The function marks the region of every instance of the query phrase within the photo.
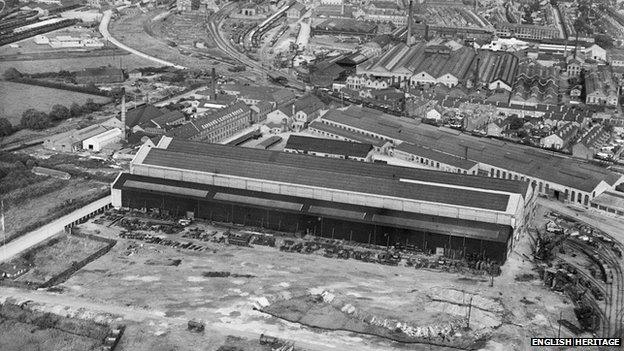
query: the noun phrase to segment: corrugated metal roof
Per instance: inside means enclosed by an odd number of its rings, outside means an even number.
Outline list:
[[[184,142],[174,140],[167,150],[152,148],[144,160],[143,164],[221,174],[293,184],[379,195],[492,210],[505,212],[510,198],[507,194],[485,192],[481,189],[494,187],[501,191],[517,193],[522,182],[497,182],[489,178],[422,170],[378,164],[286,153],[256,149],[238,148],[224,145]],[[402,179],[421,181],[421,183],[411,183],[400,181]],[[457,185],[474,189],[474,190],[452,187],[448,185]]]
[[[454,135],[443,132],[444,129],[425,124],[419,123],[412,119],[397,117],[386,114],[379,111],[357,106],[350,106],[346,111],[330,110],[322,118],[329,121],[376,133],[393,139],[400,140],[427,147],[445,153],[458,156],[466,156],[470,160],[494,166],[503,169],[591,193],[598,185],[603,180],[612,186],[621,177],[610,171],[583,162],[572,158],[553,155],[541,150],[509,142],[502,142],[487,138],[479,138],[464,134]]]
[[[363,158],[367,157],[368,153],[374,148],[371,144],[366,144],[355,142],[332,139],[327,139],[303,136],[299,135],[291,135],[288,140],[285,147],[287,149],[299,150],[305,152],[309,151],[318,152],[336,155],[350,156]]]

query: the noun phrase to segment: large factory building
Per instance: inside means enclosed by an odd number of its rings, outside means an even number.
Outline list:
[[[163,137],[155,147],[142,146],[131,164],[130,173],[121,173],[112,186],[113,207],[156,209],[178,215],[307,234],[384,245],[400,243],[415,246],[427,252],[442,252],[451,257],[488,258],[502,263],[533,213],[535,200],[534,187],[525,182],[402,167],[380,164],[188,141]]]

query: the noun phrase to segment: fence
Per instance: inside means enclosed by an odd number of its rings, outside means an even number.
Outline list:
[[[73,263],[71,267],[48,280],[40,285],[39,288],[45,288],[56,285],[65,281],[78,270],[95,260],[99,258],[110,251],[117,241],[112,239],[109,239],[87,234],[78,233],[72,229],[72,235],[74,236],[107,243],[107,245],[89,256],[81,261]]]

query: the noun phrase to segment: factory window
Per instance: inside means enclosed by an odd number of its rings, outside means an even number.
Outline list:
[[[548,195],[549,191],[549,184],[547,183],[545,183],[545,191]]]
[[[496,177],[499,178],[500,178],[500,170],[496,170]]]
[[[584,197],[584,205],[587,206],[589,201],[589,197],[590,196],[586,195]]]
[[[578,195],[577,198],[577,202],[580,203],[582,202],[582,194],[580,192],[576,195]]]
[[[440,168],[440,163],[438,162],[436,162],[436,167],[439,168]]]
[[[512,179],[512,175],[510,172],[508,175],[508,179],[512,180],[510,179]]]
[[[502,178],[505,179],[506,177],[506,173],[504,170],[502,173]]]
[[[515,175],[514,178],[514,180],[518,180],[518,175]]]
[[[495,171],[493,168],[490,170],[490,176],[493,177],[494,177]]]
[[[543,183],[541,182],[539,182],[539,193],[542,193],[543,189]]]
[[[592,198],[595,198],[596,194],[595,196],[595,190],[592,194]]]

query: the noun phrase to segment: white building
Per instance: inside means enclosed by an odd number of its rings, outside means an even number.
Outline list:
[[[607,57],[606,52],[606,50],[596,44],[593,45],[585,49],[584,52],[586,56],[586,58],[590,58],[595,60],[606,61]]]
[[[83,149],[90,151],[98,152],[107,146],[119,142],[122,138],[122,134],[121,129],[115,128],[99,134],[98,134],[83,141]]]

